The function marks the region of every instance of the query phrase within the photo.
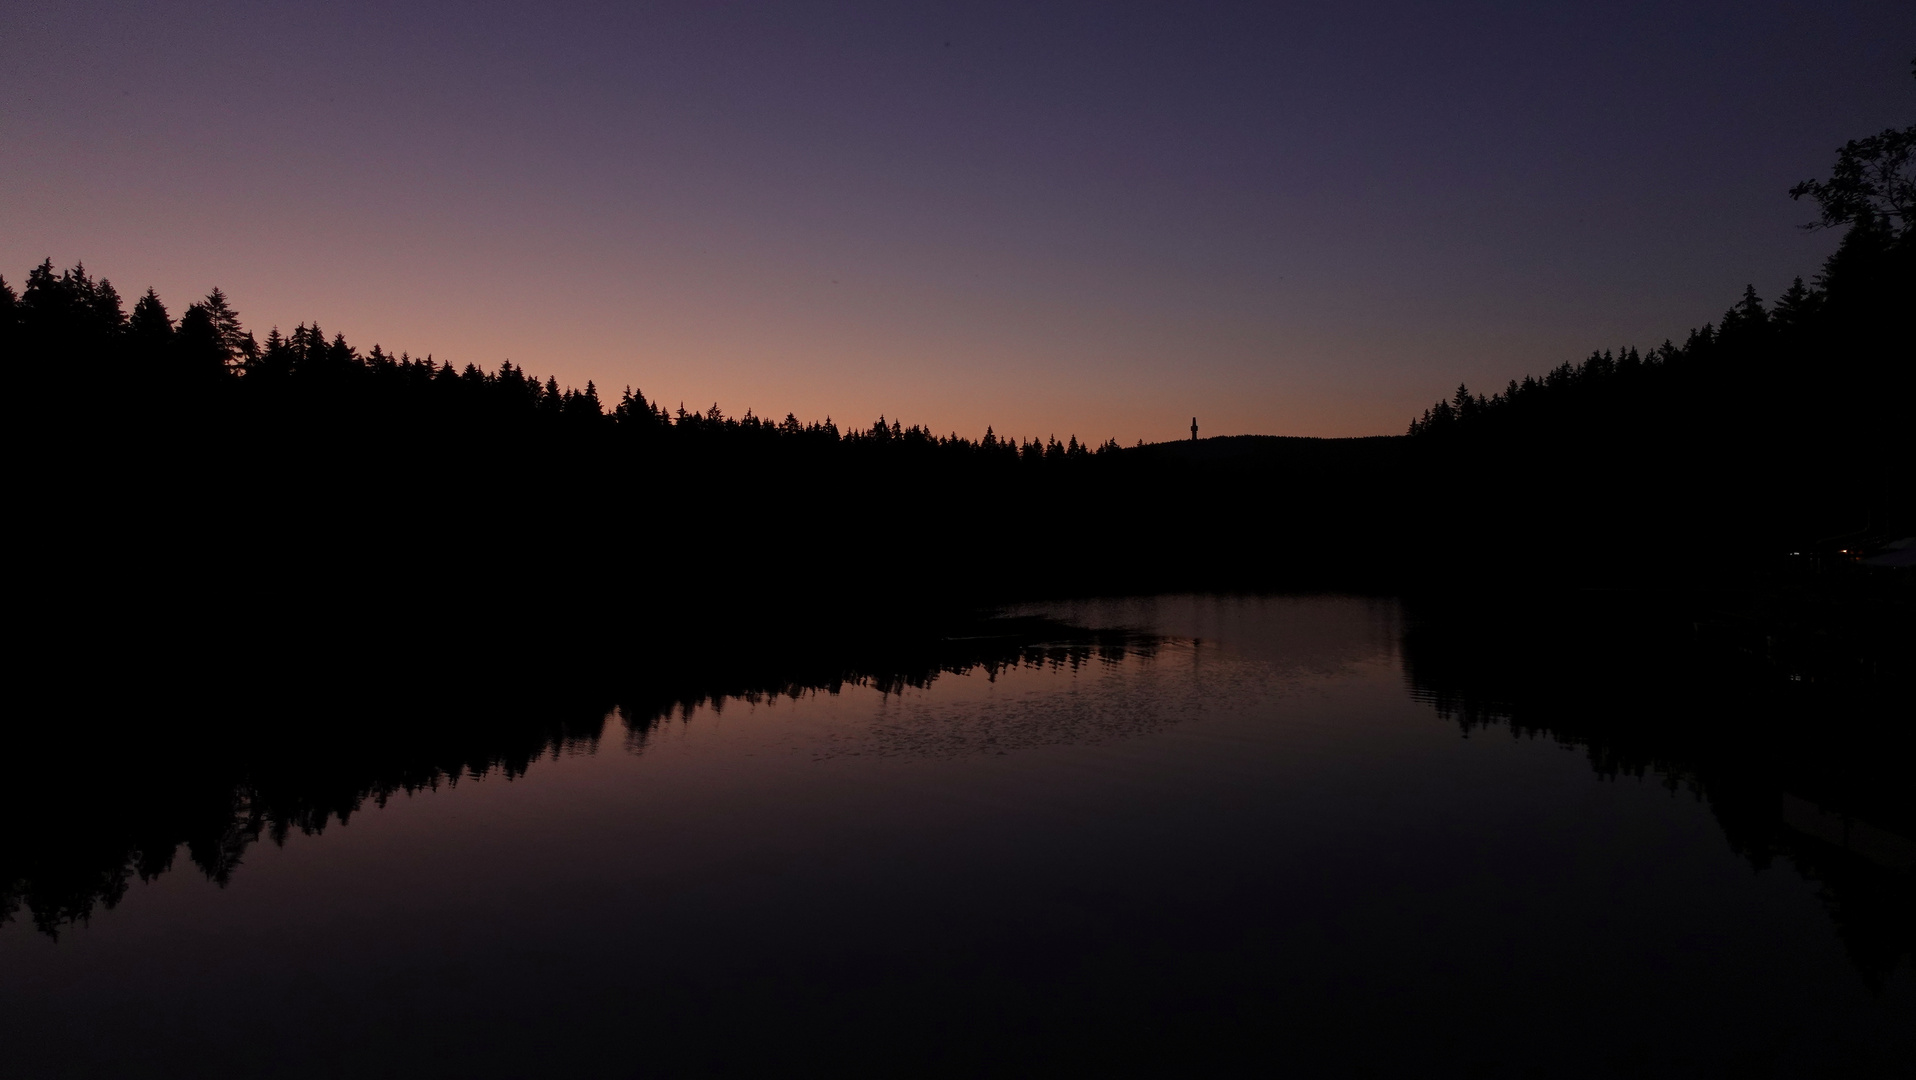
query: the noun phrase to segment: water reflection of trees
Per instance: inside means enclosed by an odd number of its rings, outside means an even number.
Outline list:
[[[317,834],[391,798],[490,777],[518,778],[541,761],[596,748],[610,723],[617,723],[628,747],[641,747],[659,724],[729,700],[752,702],[863,687],[889,694],[928,686],[943,675],[1117,662],[1157,647],[1151,636],[1124,629],[1086,629],[1032,616],[967,620],[848,639],[838,632],[693,650],[682,647],[608,671],[478,678],[470,668],[423,678],[322,688],[278,683],[226,689],[188,711],[174,701],[76,725],[72,713],[102,707],[83,695],[44,707],[39,723],[15,727],[0,784],[0,923],[23,914],[51,936],[122,900],[134,880],[153,880],[185,861],[222,886],[239,869],[249,848],[263,838],[279,844],[295,833]]]
[[[1403,652],[1411,690],[1466,733],[1504,729],[1516,737],[1548,738],[1583,751],[1599,776],[1654,778],[1674,792],[1688,792],[1708,803],[1731,848],[1761,871],[1783,862],[1816,884],[1850,957],[1872,988],[1911,960],[1916,930],[1916,796],[1905,778],[1913,737],[1905,715],[1910,692],[1907,671],[1883,672],[1874,653],[1893,643],[1856,641],[1847,652],[1822,639],[1818,665],[1806,669],[1777,626],[1756,636],[1762,648],[1722,648],[1724,625],[1661,611],[1628,610],[1616,603],[1556,599],[1520,609],[1432,603],[1413,606]]]

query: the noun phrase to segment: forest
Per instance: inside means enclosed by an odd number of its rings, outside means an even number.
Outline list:
[[[1822,880],[1858,964],[1875,978],[1910,950],[1906,881],[1863,879],[1790,839],[1776,806],[1802,793],[1908,830],[1912,807],[1894,765],[1908,737],[1877,722],[1909,677],[1913,572],[1861,561],[1916,530],[1908,451],[1916,398],[1916,127],[1848,143],[1830,179],[1797,187],[1843,239],[1817,275],[1766,304],[1754,290],[1677,343],[1596,353],[1482,395],[1462,386],[1395,435],[1348,439],[1229,436],[1152,445],[944,434],[882,416],[867,426],[668,408],[637,389],[564,388],[505,361],[490,370],[357,346],[308,322],[258,339],[217,287],[175,315],[151,288],[128,304],[107,278],[46,261],[0,289],[0,356],[11,373],[12,500],[21,556],[12,596],[23,627],[0,822],[47,821],[39,792],[92,790],[48,827],[21,832],[0,869],[0,922],[23,909],[50,934],[187,857],[219,881],[259,837],[318,830],[390,795],[495,771],[514,775],[621,717],[629,739],[704,701],[927,683],[945,672],[1094,662],[1153,645],[1135,634],[988,616],[996,605],[1058,596],[1171,590],[1339,589],[1403,594],[1414,617],[1402,644],[1412,688],[1467,732],[1494,725],[1583,747],[1598,771],[1655,772],[1710,799],[1733,846],[1755,863],[1789,857]],[[1700,642],[1710,662],[1759,666],[1767,680],[1734,710],[1696,711],[1649,688],[1670,665],[1696,666]],[[1798,724],[1800,680],[1837,690],[1826,723]],[[106,729],[113,754],[62,754],[74,739]]]
[[[14,497],[31,568],[17,593],[38,627],[32,670],[229,686],[236,673],[376,680],[432,667],[502,678],[633,654],[672,655],[716,639],[746,651],[937,620],[1019,599],[1174,589],[1335,589],[1517,593],[1541,587],[1761,591],[1778,578],[1871,552],[1916,530],[1906,459],[1916,391],[1915,127],[1847,143],[1828,179],[1796,187],[1843,238],[1819,274],[1766,304],[1754,289],[1682,342],[1596,353],[1482,395],[1461,386],[1395,436],[1338,440],[1242,436],[1150,445],[942,434],[881,416],[868,426],[669,408],[637,389],[566,388],[505,361],[492,370],[359,347],[311,322],[257,338],[217,287],[175,315],[151,288],[128,304],[108,278],[43,261],[16,288],[0,278],[0,349],[13,373]]]

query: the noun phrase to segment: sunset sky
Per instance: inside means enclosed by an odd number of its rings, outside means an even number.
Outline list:
[[[1293,4],[963,4],[7,3],[0,4],[0,271],[13,286],[45,256],[111,278],[126,298],[155,285],[174,312],[218,284],[257,334],[314,319],[354,341],[492,367],[502,359],[613,395],[629,384],[671,404],[866,424],[881,413],[946,432],[1157,440],[1182,436],[1195,413],[1208,434],[1391,434],[1462,379],[1483,390],[1603,347],[1654,344],[1718,315],[1751,282],[1766,299],[1817,267],[1834,237],[1795,229],[1812,211],[1784,194],[1795,181],[1822,175],[1843,140],[1913,120],[1916,3]]]

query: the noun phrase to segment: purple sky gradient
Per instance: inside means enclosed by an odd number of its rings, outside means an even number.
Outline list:
[[[867,424],[881,412],[943,432],[1177,439],[1196,413],[1208,434],[1391,434],[1462,379],[1483,390],[1607,346],[1652,345],[1720,314],[1750,282],[1767,298],[1816,269],[1834,237],[1794,228],[1812,214],[1784,194],[1794,181],[1824,174],[1837,145],[1916,114],[1916,4],[1888,3],[921,5],[88,3],[0,4],[0,270],[12,284],[43,258],[85,262],[129,297],[153,284],[176,311],[217,283],[257,333],[314,319],[354,341],[491,366],[505,358],[573,385],[637,386],[666,403]]]

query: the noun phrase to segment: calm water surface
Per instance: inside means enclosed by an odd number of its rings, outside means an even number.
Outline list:
[[[599,738],[573,741],[510,780],[496,770],[370,804],[319,831],[253,844],[222,887],[182,861],[53,938],[22,913],[0,929],[0,1074],[15,1075],[686,1075],[783,1064],[782,1072],[1047,1073],[1087,1068],[1220,1073],[1294,1064],[1302,1075],[1429,1072],[1501,1075],[1804,1075],[1847,1067],[1868,1076],[1910,1060],[1915,1009],[1907,964],[1872,984],[1849,958],[1816,884],[1784,864],[1759,870],[1732,850],[1709,804],[1654,775],[1602,777],[1581,751],[1498,728],[1465,731],[1413,692],[1400,651],[1402,612],[1389,600],[1180,598],[1053,608],[1088,625],[1131,624],[1165,636],[1155,649],[961,674],[891,694],[866,687],[700,705],[649,727],[609,718]]]

